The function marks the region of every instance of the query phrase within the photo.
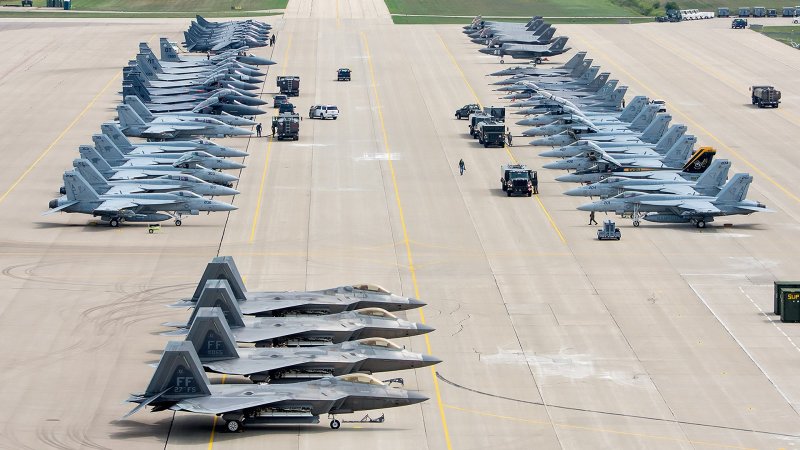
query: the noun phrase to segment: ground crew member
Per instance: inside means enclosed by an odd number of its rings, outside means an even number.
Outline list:
[[[589,225],[595,224],[593,225],[598,225],[598,224],[595,219],[595,211],[592,211],[590,212]]]
[[[207,51],[207,60],[210,60],[211,52],[209,51]]]
[[[460,175],[463,176],[464,171],[466,170],[464,161],[462,160],[464,159],[460,159],[459,164]]]
[[[273,122],[271,127],[272,137],[274,137],[276,133],[276,126],[275,122]]]
[[[273,34],[270,39],[271,43],[271,46],[274,46],[276,42],[276,34]]]
[[[256,128],[257,137],[261,137],[262,130],[262,126],[261,123],[257,123],[255,130]]]
[[[506,137],[507,141],[507,145],[510,147],[512,147],[512,136],[510,132],[510,129],[507,128]]]
[[[532,182],[533,194],[538,194],[538,177],[537,172],[534,172],[533,175]]]

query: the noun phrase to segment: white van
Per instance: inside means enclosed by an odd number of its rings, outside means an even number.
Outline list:
[[[331,118],[335,120],[338,118],[339,112],[338,107],[334,105],[315,105],[310,108],[309,113],[309,118],[313,119],[315,118],[324,119]]]

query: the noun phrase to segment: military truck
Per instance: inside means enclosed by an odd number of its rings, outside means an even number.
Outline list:
[[[765,17],[767,11],[765,7],[761,6],[758,6],[753,8],[752,13],[753,17]]]
[[[472,137],[477,139],[477,127],[481,122],[492,119],[489,115],[481,112],[476,112],[469,115],[469,133]]]
[[[533,192],[533,181],[536,176],[536,172],[528,169],[526,165],[520,164],[509,164],[501,166],[501,188],[509,197],[513,195],[526,195],[530,197]]]
[[[477,137],[480,144],[487,148],[490,146],[498,146],[502,148],[505,147],[505,126],[504,122],[493,121],[491,120],[487,120],[477,124]]]
[[[772,86],[753,86],[750,88],[751,94],[751,100],[753,105],[757,105],[759,108],[772,107],[777,108],[780,102],[781,96],[781,92],[777,90]]]
[[[722,18],[728,18],[730,15],[730,8],[726,7],[718,7],[717,17]]]
[[[290,97],[299,95],[300,83],[300,76],[278,76],[276,83],[280,90],[280,93],[286,95]]]
[[[290,113],[285,113],[273,116],[272,125],[275,129],[275,136],[277,140],[282,140],[286,139],[295,141],[299,139],[299,130],[300,118],[298,114]]]
[[[493,119],[501,122],[505,120],[505,107],[486,106],[482,109],[484,113],[490,115]]]
[[[339,68],[337,72],[337,81],[351,81],[351,70],[348,68]]]
[[[467,104],[456,110],[455,115],[456,119],[464,119],[469,117],[472,113],[476,112],[480,112],[482,110],[478,104]]]

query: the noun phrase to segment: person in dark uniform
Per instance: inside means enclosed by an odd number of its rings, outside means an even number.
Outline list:
[[[538,176],[536,172],[533,173],[532,182],[533,194],[538,194]]]
[[[590,211],[589,225],[598,225],[598,224],[595,219],[595,211]]]
[[[463,176],[464,171],[466,170],[464,161],[462,160],[464,159],[460,159],[459,164],[460,175]]]
[[[261,123],[259,123],[256,125],[256,129],[257,137],[261,137],[262,135],[262,127]]]

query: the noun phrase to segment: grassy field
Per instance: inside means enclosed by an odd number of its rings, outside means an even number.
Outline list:
[[[796,44],[800,43],[800,25],[796,26],[765,26],[757,31],[771,38],[779,41],[787,45],[792,45],[792,41]]]
[[[633,10],[614,5],[610,0],[541,0],[534,2],[530,0],[385,0],[391,14],[450,15],[476,15],[481,14],[495,16],[529,16],[536,15],[562,17],[585,16],[583,17],[634,16],[640,15]]]
[[[72,9],[78,11],[140,12],[157,13],[201,13],[214,13],[228,15],[243,14],[249,11],[259,11],[275,9],[285,9],[288,0],[72,0]],[[0,0],[0,5],[20,5],[20,0]],[[46,0],[34,0],[34,6],[41,7],[46,6]]]

